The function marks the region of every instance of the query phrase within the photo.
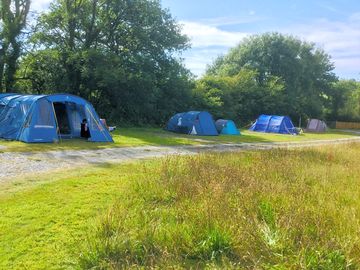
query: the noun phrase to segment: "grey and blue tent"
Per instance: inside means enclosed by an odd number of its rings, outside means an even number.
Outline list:
[[[107,128],[103,125],[93,107],[89,102],[79,97],[68,94],[56,94],[52,95],[14,95],[1,98],[0,101],[5,104],[0,114],[0,138],[12,140],[17,140],[25,142],[54,142],[62,139],[81,138],[81,123],[83,119],[87,120],[88,127],[90,134],[89,141],[96,142],[113,142],[112,138]]]
[[[259,117],[249,130],[253,131],[274,133],[287,134],[297,135],[297,131],[293,124],[291,120],[288,116],[266,115],[260,115]]]
[[[191,111],[187,112],[179,113],[170,118],[167,124],[165,129],[172,132],[187,134],[195,135],[208,136],[217,136],[218,134],[213,118],[211,114],[205,111]]]
[[[235,124],[232,120],[218,119],[215,123],[217,130],[219,134],[230,135],[240,135],[240,133]]]

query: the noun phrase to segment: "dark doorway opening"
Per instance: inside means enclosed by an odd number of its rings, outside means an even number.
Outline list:
[[[53,103],[56,116],[57,122],[59,129],[60,134],[63,135],[69,135],[71,134],[71,130],[68,117],[67,110],[65,103],[57,102],[55,102]]]

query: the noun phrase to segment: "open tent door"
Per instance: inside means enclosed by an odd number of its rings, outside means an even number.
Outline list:
[[[53,103],[55,115],[57,121],[58,129],[59,127],[59,132],[61,136],[67,136],[71,135],[71,129],[69,119],[68,117],[66,104],[61,102],[55,102]]]

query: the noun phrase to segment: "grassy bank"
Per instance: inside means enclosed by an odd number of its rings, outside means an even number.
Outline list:
[[[14,141],[8,141],[0,140],[0,152],[13,152],[42,151],[61,150],[72,149],[76,150],[85,149],[100,149],[114,147],[127,147],[151,145],[156,146],[183,145],[208,144],[211,143],[246,143],[269,142],[299,142],[311,140],[325,140],[354,137],[358,135],[346,132],[331,130],[329,132],[320,134],[309,133],[301,134],[297,136],[278,134],[251,132],[246,130],[242,131],[242,136],[220,135],[222,136],[197,136],[177,134],[154,128],[125,128],[112,132],[114,143],[93,143],[78,139],[72,140],[63,140],[58,143],[34,144],[30,144]]]
[[[5,269],[68,268],[101,269],[127,267],[212,267],[274,269],[356,269],[360,266],[360,238],[359,233],[360,211],[360,168],[357,163],[360,158],[360,143],[338,146],[312,149],[201,155],[189,157],[175,157],[124,165],[113,165],[88,169],[81,172],[70,172],[1,184],[0,196],[0,267]]]

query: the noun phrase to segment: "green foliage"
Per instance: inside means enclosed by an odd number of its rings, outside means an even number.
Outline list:
[[[305,261],[306,269],[313,270],[321,270],[344,269],[356,269],[354,265],[350,264],[349,263],[346,258],[342,251],[337,250],[324,252],[320,251],[319,251],[310,250],[305,252]]]
[[[93,103],[100,115],[117,124],[162,125],[176,112],[192,110],[208,110],[218,118],[230,118],[242,125],[247,125],[261,113],[290,115],[296,124],[298,117],[305,119],[309,117],[359,121],[360,117],[358,82],[338,82],[333,72],[334,67],[329,55],[314,45],[291,36],[273,33],[252,36],[246,39],[226,55],[218,57],[209,68],[205,76],[195,81],[192,75],[183,65],[180,58],[182,51],[188,48],[188,38],[181,33],[181,27],[166,9],[162,9],[160,0],[54,0],[50,6],[50,10],[40,15],[32,29],[30,38],[25,38],[22,31],[25,27],[30,4],[30,0],[1,0],[0,49],[0,90],[39,94],[65,92],[81,96]],[[29,49],[25,56],[22,48],[25,43]]]
[[[182,66],[177,57],[179,52],[187,48],[187,38],[181,34],[180,28],[167,10],[162,9],[159,1],[138,0],[132,1],[86,0],[82,1],[57,0],[51,4],[50,11],[40,16],[35,32],[31,39],[36,49],[28,54],[22,64],[21,74],[27,79],[27,83],[17,84],[22,91],[34,91],[38,93],[59,92],[67,92],[82,96],[92,102],[101,115],[119,123],[123,122],[143,124],[156,124],[163,123],[174,112],[188,108],[190,102],[192,85],[189,72]]]
[[[330,99],[329,101],[330,105],[329,118],[333,120],[348,121],[360,121],[360,82],[353,80],[341,80],[333,84],[330,95]]]
[[[247,124],[252,120],[256,119],[259,114],[266,113],[273,114],[277,112],[280,113],[279,108],[283,107],[283,98],[284,86],[281,80],[276,77],[268,77],[266,82],[261,85],[257,83],[256,79],[258,75],[257,71],[245,69],[241,69],[238,74],[231,76],[208,75],[197,81],[196,86],[193,92],[194,96],[195,107],[211,111],[217,118],[226,118],[233,119],[242,124]]]
[[[252,36],[246,39],[236,47],[230,50],[228,54],[217,59],[207,70],[207,75],[226,76],[235,76],[238,72],[245,68],[257,71],[255,78],[257,83],[261,87],[265,86],[274,78],[279,78],[284,85],[284,90],[282,94],[282,104],[278,104],[272,100],[269,101],[273,107],[271,110],[274,113],[288,114],[296,119],[300,116],[311,117],[322,117],[326,100],[326,96],[330,90],[331,84],[337,79],[332,71],[334,67],[330,60],[330,56],[321,50],[316,48],[314,44],[304,42],[291,36],[287,36],[277,33],[267,33],[265,34]],[[264,96],[268,95],[264,90],[263,92]],[[256,105],[251,108],[256,108]]]
[[[18,68],[18,60],[22,52],[22,32],[26,26],[27,18],[30,8],[30,0],[1,0],[0,3],[0,75],[0,92],[6,90],[6,92],[13,92],[15,83],[15,74]]]

